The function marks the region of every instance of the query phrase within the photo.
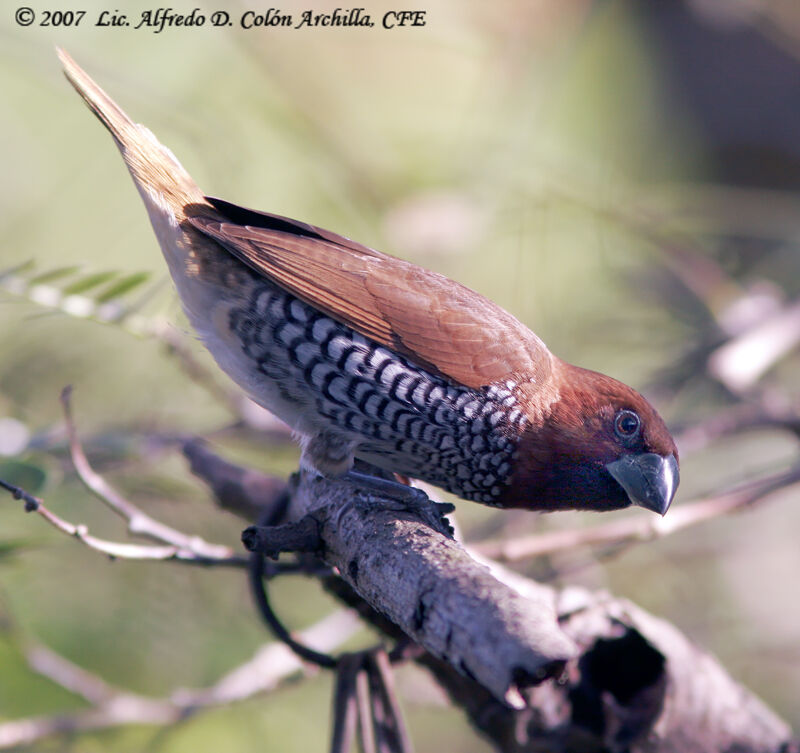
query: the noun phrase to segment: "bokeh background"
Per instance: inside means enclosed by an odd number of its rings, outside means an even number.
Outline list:
[[[644,390],[678,431],[726,412],[762,388],[791,406],[797,403],[797,325],[783,354],[755,385],[715,378],[708,357],[731,333],[800,295],[800,12],[794,3],[721,0],[633,2],[574,0],[442,0],[415,6],[426,11],[424,28],[382,29],[380,18],[403,4],[368,3],[376,28],[305,29],[117,29],[92,26],[105,4],[85,1],[79,28],[39,27],[46,6],[36,1],[34,26],[21,28],[10,5],[0,11],[0,228],[0,270],[17,269],[0,280],[0,473],[25,485],[65,517],[113,539],[125,537],[120,523],[77,484],[66,460],[59,391],[71,383],[79,428],[95,465],[144,509],[181,529],[236,546],[242,523],[214,509],[203,486],[190,476],[173,436],[204,434],[221,453],[283,475],[295,468],[297,451],[230,427],[239,417],[193,381],[161,339],[74,316],[41,293],[41,284],[70,295],[103,297],[113,280],[90,286],[92,273],[150,274],[126,299],[146,326],[168,322],[178,340],[187,329],[139,198],[110,139],[61,76],[53,45],[64,46],[136,120],[149,125],[209,194],[321,225],[446,274],[501,303],[532,328],[563,358],[616,376]],[[22,656],[28,641],[40,642],[115,684],[152,696],[211,683],[268,639],[252,609],[243,574],[162,564],[112,562],[51,530],[9,498],[0,500],[0,721],[81,708],[84,702],[30,671]],[[800,687],[800,493],[795,487],[748,512],[603,558],[561,556],[522,567],[536,577],[611,590],[668,619],[720,658],[731,673],[798,728]],[[200,715],[171,729],[124,728],[41,744],[47,750],[241,750],[307,751],[326,749],[330,678],[317,676],[241,704]],[[785,467],[797,459],[797,435],[768,426],[685,451],[678,504]],[[400,679],[417,751],[488,751],[456,712],[417,689],[424,680],[410,672]],[[594,525],[596,516],[498,514],[460,502],[458,517],[468,537]],[[313,582],[290,578],[273,587],[282,613],[293,627],[308,624],[332,608]],[[265,12],[267,7],[219,0],[200,11]],[[330,11],[337,5],[318,1],[280,5],[281,12]],[[120,10],[133,19],[152,7],[137,1]],[[189,336],[182,339],[201,363],[210,361]]]

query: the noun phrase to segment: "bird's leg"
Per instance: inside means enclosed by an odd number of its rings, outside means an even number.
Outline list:
[[[395,509],[399,511],[410,511],[424,521],[433,528],[449,536],[453,536],[453,530],[446,516],[454,511],[455,507],[449,503],[438,502],[431,500],[423,490],[392,479],[359,470],[351,470],[343,477],[350,480],[361,488],[379,494],[382,498],[391,500],[398,503]],[[380,474],[380,469],[359,461],[360,467],[373,470]]]
[[[413,508],[430,503],[427,494],[421,489],[404,484],[398,481],[350,469],[342,478],[351,482],[362,489],[373,492],[408,505]]]
[[[301,468],[324,478],[345,480],[355,485],[357,489],[398,503],[396,507],[398,511],[410,511],[427,522],[432,527],[449,531],[450,526],[443,517],[454,510],[453,505],[432,502],[424,491],[392,479],[353,469],[355,451],[359,442],[337,432],[321,431],[311,435],[307,435],[301,438]],[[379,469],[365,463],[360,466],[380,473]]]
[[[301,469],[308,470],[327,478],[340,478],[347,474],[353,466],[355,450],[359,442],[340,433],[332,431],[319,431],[313,434],[300,436],[299,440],[302,449],[300,463]]]

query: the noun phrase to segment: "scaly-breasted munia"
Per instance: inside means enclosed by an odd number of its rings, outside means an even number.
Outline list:
[[[333,477],[348,472],[355,456],[392,472],[428,481],[463,498],[495,506],[541,510],[574,509],[610,510],[636,504],[664,514],[673,497],[679,481],[677,449],[662,419],[639,393],[609,377],[571,365],[553,355],[535,334],[496,304],[448,278],[303,222],[247,209],[203,194],[178,161],[146,128],[133,122],[65,53],[58,51],[68,79],[114,137],[143,200],[189,320],[221,368],[257,402],[284,420],[300,438],[303,466]]]

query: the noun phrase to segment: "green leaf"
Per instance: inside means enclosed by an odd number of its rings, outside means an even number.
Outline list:
[[[112,271],[110,272],[106,271],[87,275],[79,279],[62,289],[65,295],[71,295],[82,294],[107,282],[117,276],[117,273]]]
[[[126,294],[145,283],[150,277],[150,272],[140,272],[123,276],[116,281],[100,294],[94,297],[98,303],[105,303],[121,297]]]
[[[137,336],[147,336],[153,334],[147,317],[133,315],[144,307],[162,287],[161,282],[144,286],[150,277],[150,272],[126,272],[110,271],[87,273],[80,267],[74,266],[37,271],[31,262],[0,271],[0,293],[8,293],[25,299],[39,306],[49,313],[54,312],[119,326]],[[124,298],[135,291],[136,299]]]

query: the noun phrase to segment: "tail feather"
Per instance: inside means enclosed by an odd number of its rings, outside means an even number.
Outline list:
[[[162,145],[147,128],[132,121],[128,116],[104,91],[63,49],[57,48],[57,53],[67,78],[92,111],[110,132],[118,146],[153,220],[153,211],[172,213],[174,221],[179,222],[185,219],[187,206],[207,205],[202,192],[169,149]]]
[[[282,405],[285,401],[273,387],[264,386],[256,364],[243,350],[243,341],[231,326],[233,312],[245,314],[252,309],[253,273],[221,245],[191,224],[190,219],[224,222],[225,218],[206,198],[168,149],[162,145],[148,129],[132,121],[125,112],[60,48],[58,54],[69,81],[112,135],[118,146],[146,208],[185,311],[191,323],[221,367],[249,392],[256,396],[262,392],[267,396],[261,402],[276,401]]]
[[[84,100],[92,111],[110,132],[119,146],[123,148],[135,137],[136,125],[127,115],[83,69],[79,67],[69,54],[61,48],[55,48],[67,79]]]

